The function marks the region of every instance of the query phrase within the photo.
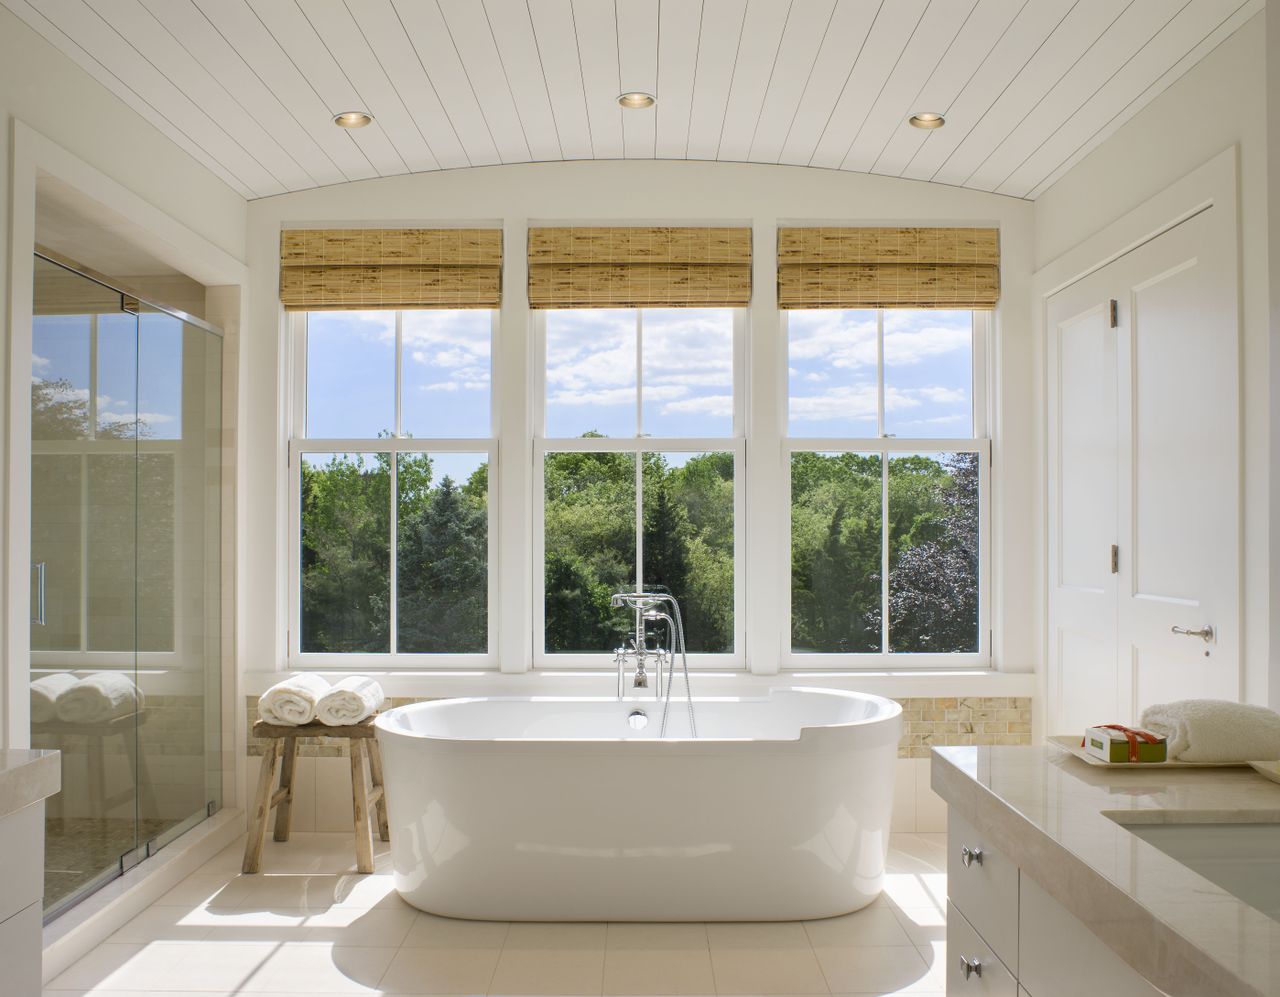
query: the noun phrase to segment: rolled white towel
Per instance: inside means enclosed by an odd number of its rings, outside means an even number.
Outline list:
[[[30,683],[30,718],[32,723],[43,723],[55,720],[57,715],[57,699],[65,691],[76,684],[78,680],[71,672],[61,672],[44,676]]]
[[[319,700],[316,710],[316,720],[330,726],[339,726],[357,723],[378,711],[385,701],[385,694],[377,681],[364,676],[351,676],[336,683]]]
[[[58,720],[69,723],[88,724],[101,723],[142,710],[145,704],[144,696],[131,678],[120,672],[97,672],[87,676],[61,692],[56,701],[56,715]]]
[[[258,705],[260,718],[272,724],[288,726],[300,726],[310,723],[315,717],[317,702],[331,688],[325,679],[313,673],[297,673],[275,685],[260,697]]]
[[[1167,758],[1190,762],[1258,761],[1280,759],[1280,714],[1261,706],[1212,699],[1192,699],[1150,706],[1142,712],[1139,726],[1168,739]]]

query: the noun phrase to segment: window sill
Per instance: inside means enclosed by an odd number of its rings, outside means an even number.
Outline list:
[[[1037,678],[1034,672],[1012,672],[989,669],[836,671],[795,669],[772,675],[755,675],[740,671],[694,671],[692,678],[696,696],[763,696],[773,687],[804,686],[862,691],[894,698],[983,696],[1030,697],[1036,694]],[[540,670],[517,674],[492,671],[460,670],[322,671],[325,678],[334,683],[349,674],[366,675],[380,681],[388,697],[553,696],[613,696],[617,674],[611,670],[568,671]],[[252,671],[243,674],[243,694],[257,696],[285,677],[285,671]],[[674,692],[681,693],[683,684],[677,679]]]

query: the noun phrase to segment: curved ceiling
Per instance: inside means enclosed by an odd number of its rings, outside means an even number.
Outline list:
[[[31,26],[248,199],[377,176],[504,163],[587,159],[654,158],[789,164],[908,177],[1032,199],[1261,8],[1265,0],[0,0]],[[348,132],[331,123],[333,113],[366,109],[377,119],[371,127]],[[628,89],[657,93],[655,108],[623,111],[614,98]],[[907,116],[919,110],[945,112],[946,127],[926,132],[906,125]]]

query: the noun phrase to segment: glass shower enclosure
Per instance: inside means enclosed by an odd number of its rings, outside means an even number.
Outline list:
[[[36,255],[33,321],[31,433],[32,618],[31,623],[32,745],[62,752],[62,791],[46,805],[45,913],[48,920],[162,847],[221,806],[221,334],[200,320],[145,302],[81,268]]]

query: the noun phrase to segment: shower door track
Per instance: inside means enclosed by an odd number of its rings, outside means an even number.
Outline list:
[[[181,321],[222,338],[224,334],[222,330],[203,319],[170,305],[159,302],[116,279],[108,276],[44,246],[36,245],[34,255],[65,269],[80,275],[141,304],[173,316]]]

